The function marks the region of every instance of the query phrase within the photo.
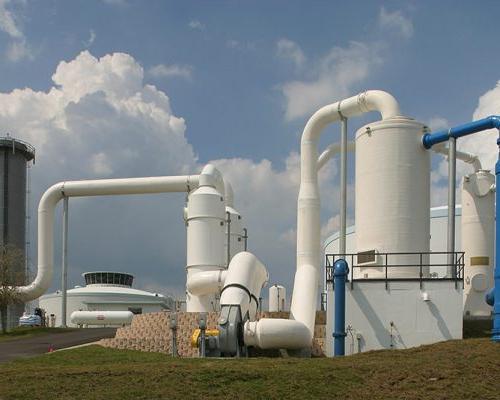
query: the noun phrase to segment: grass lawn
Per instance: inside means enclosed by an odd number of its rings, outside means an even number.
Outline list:
[[[187,399],[191,398],[210,399],[397,399],[421,399],[444,400],[463,399],[498,400],[500,396],[500,345],[483,338],[447,342],[406,350],[393,350],[375,351],[339,359],[273,359],[265,358],[243,359],[175,359],[160,354],[108,349],[92,346],[48,354],[39,357],[0,364],[0,399]]]
[[[9,331],[5,334],[0,334],[0,342],[12,340],[34,336],[39,335],[50,333],[64,333],[75,329],[69,328],[57,328],[35,327],[30,327],[24,326],[26,327],[17,327]]]

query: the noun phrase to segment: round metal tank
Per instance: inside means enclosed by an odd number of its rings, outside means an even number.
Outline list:
[[[385,257],[376,253],[415,252],[429,252],[430,224],[430,154],[422,147],[421,140],[425,130],[424,125],[406,117],[397,117],[365,125],[356,132],[355,212],[356,228],[356,241],[358,256],[357,263],[367,266],[353,271],[357,278],[384,278],[386,271],[382,266],[386,263]],[[418,278],[420,273],[420,255],[390,255],[387,259],[387,265],[400,265],[386,270],[388,278]],[[423,255],[421,264],[428,264],[428,256]],[[422,272],[424,276],[428,275],[428,268],[423,268]],[[401,265],[411,265],[406,268]]]
[[[2,137],[0,140],[0,243],[3,245],[9,244],[14,246],[20,250],[25,254],[26,248],[26,192],[27,164],[34,159],[35,151],[33,147],[27,143],[10,137]],[[8,307],[8,322],[9,328],[17,326],[18,322],[24,311],[24,304],[15,304]],[[25,283],[25,267],[19,267],[19,270],[15,271],[12,284],[21,285]]]
[[[494,238],[494,207],[495,197],[493,187],[495,183],[495,176],[488,171],[479,171],[464,178],[462,182],[462,198],[461,237],[462,249],[465,254],[464,287],[464,314],[465,318],[490,317],[492,309],[485,303],[484,298],[486,291],[493,286]]]
[[[269,312],[275,312],[286,311],[287,307],[286,291],[286,287],[276,284],[269,287]]]
[[[186,214],[187,236],[187,271],[188,277],[201,271],[218,271],[226,268],[225,239],[225,223],[226,217],[224,200],[221,194],[212,186],[201,186],[189,194]],[[195,296],[187,291],[186,302],[186,311],[191,312],[205,312],[217,310],[218,302],[215,295]]]

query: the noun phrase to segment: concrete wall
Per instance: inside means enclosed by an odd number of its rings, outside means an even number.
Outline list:
[[[462,339],[462,299],[463,291],[460,284],[456,290],[454,282],[444,281],[425,282],[421,292],[418,282],[390,282],[387,291],[384,282],[355,282],[352,291],[349,282],[346,286],[346,327],[351,326],[346,339],[346,354],[378,349],[407,348],[452,339]],[[334,295],[331,285],[328,289],[327,318],[327,356],[333,356],[332,340],[334,313]],[[423,301],[422,292],[428,293],[430,301]]]

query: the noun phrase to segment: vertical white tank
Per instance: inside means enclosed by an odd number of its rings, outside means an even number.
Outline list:
[[[494,203],[495,199],[493,187],[496,177],[488,171],[481,170],[463,178],[462,186],[462,207],[461,228],[462,236],[461,240],[462,249],[465,253],[464,289],[464,317],[490,317],[492,308],[484,302],[485,292],[494,285],[492,276],[494,256]]]
[[[286,287],[276,284],[269,287],[269,311],[274,312],[287,311]]]
[[[200,179],[200,186],[189,194],[186,214],[187,236],[187,274],[189,279],[190,275],[205,271],[218,271],[226,268],[226,259],[224,251],[225,235],[225,205],[223,196],[215,187],[212,177],[201,174]],[[218,310],[218,300],[216,294],[196,296],[186,291],[186,311],[191,312],[205,312]]]
[[[367,267],[354,272],[361,278],[383,278],[386,270],[372,266],[384,264],[385,258],[372,253],[415,252],[429,252],[430,224],[430,153],[421,145],[421,139],[425,129],[424,125],[406,117],[395,117],[385,120],[368,124],[357,131],[356,136],[355,208],[357,252],[368,252],[362,257],[358,256],[358,262],[365,261]],[[389,278],[415,278],[419,276],[419,267],[389,268],[388,273]],[[388,257],[388,264],[420,264],[420,256],[400,256],[394,255]],[[428,264],[428,258],[424,257],[423,262]],[[424,275],[428,275],[428,268],[423,271]]]

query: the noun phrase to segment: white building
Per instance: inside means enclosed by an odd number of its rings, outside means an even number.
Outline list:
[[[346,284],[346,355],[374,349],[391,348],[407,348],[443,340],[462,338],[462,316],[484,317],[484,294],[488,288],[474,284],[478,269],[470,266],[469,259],[474,257],[466,254],[462,262],[465,266],[464,279],[457,282],[447,276],[447,266],[436,266],[436,264],[447,264],[446,255],[432,254],[422,263],[431,265],[430,269],[423,268],[424,281],[419,281],[418,272],[413,279],[391,279],[391,268],[387,268],[388,280],[385,279],[385,270],[381,271],[377,268],[354,268],[349,274],[349,279],[354,278],[354,282]],[[431,208],[430,231],[430,252],[435,253],[446,251],[447,229],[447,206]],[[327,302],[327,337],[331,337],[334,330],[334,294],[332,283],[327,283],[326,274],[323,281]],[[462,240],[462,207],[457,205],[456,214],[456,252],[463,251]],[[324,254],[338,254],[339,232],[328,237],[324,244]],[[347,228],[346,243],[346,254],[356,254],[356,237],[355,226]],[[327,354],[332,355],[332,340],[327,340]],[[373,272],[380,274],[374,279],[363,279]],[[376,265],[385,264],[385,256],[381,255]],[[389,255],[388,265],[392,264]],[[349,264],[353,261],[346,257]],[[356,263],[361,264],[358,257]]]
[[[152,293],[132,288],[133,278],[132,274],[104,271],[83,273],[86,287],[77,286],[67,291],[67,314],[66,319],[69,326],[73,326],[70,322],[71,313],[78,310],[85,311],[130,311],[137,314],[161,311],[174,309],[175,302],[172,298],[156,293]],[[61,303],[62,297],[61,290],[53,293],[42,296],[39,301],[40,308],[44,309],[47,315],[55,314],[55,326],[59,326],[61,322]]]

